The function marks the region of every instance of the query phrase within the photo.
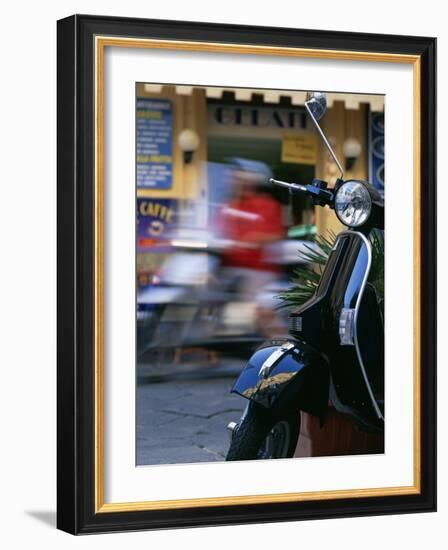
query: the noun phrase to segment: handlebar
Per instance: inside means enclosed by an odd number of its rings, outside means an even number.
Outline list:
[[[321,180],[314,179],[311,185],[303,185],[294,183],[290,183],[270,178],[269,183],[289,189],[292,192],[298,192],[305,193],[312,198],[313,204],[323,206],[327,205],[333,208],[334,206],[334,191],[327,189],[327,183]]]
[[[280,180],[277,180],[273,178],[269,178],[269,183],[280,186],[285,187],[291,190],[292,191],[296,191],[307,192],[307,187],[303,185],[292,183],[285,182]]]

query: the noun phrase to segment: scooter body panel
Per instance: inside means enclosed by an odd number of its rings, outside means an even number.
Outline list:
[[[300,409],[324,419],[329,397],[338,410],[352,418],[360,428],[370,431],[381,431],[384,427],[384,408],[382,398],[384,391],[384,348],[382,322],[379,318],[379,309],[374,292],[367,282],[371,266],[371,245],[364,236],[354,231],[347,231],[338,236],[315,295],[292,314],[290,332],[294,338],[290,343],[290,348],[281,351],[281,344],[265,346],[254,353],[235,384],[232,391],[271,409],[293,410]],[[352,344],[341,344],[340,320],[343,308],[353,313]]]
[[[372,256],[370,244],[364,235],[354,231],[347,231],[338,235],[319,286],[314,297],[291,314],[290,323],[291,334],[296,338],[305,342],[322,351],[329,359],[331,384],[330,389],[331,400],[339,411],[352,417],[360,427],[374,431],[381,430],[384,424],[384,407],[383,403],[384,385],[384,333],[374,289],[367,282],[371,267]],[[344,310],[350,313],[352,320],[344,329],[351,332],[351,344],[341,344],[341,315]]]
[[[329,373],[328,366],[324,358],[306,345],[295,342],[288,342],[282,344],[272,343],[261,348],[255,352],[233,386],[232,391],[265,407],[273,410],[274,415],[280,412],[292,412],[298,410],[303,410],[324,419],[328,405],[329,387]]]

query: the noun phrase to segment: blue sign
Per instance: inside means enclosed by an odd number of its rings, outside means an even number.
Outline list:
[[[161,199],[137,198],[136,204],[137,214],[137,237],[140,244],[140,241],[151,240],[163,238],[168,227],[172,227],[175,223],[176,207],[176,201],[172,199]]]
[[[384,196],[384,179],[385,175],[384,152],[384,113],[370,113],[369,136],[369,176],[370,181],[379,192]]]
[[[166,189],[171,188],[172,184],[172,108],[171,101],[146,98],[137,98],[136,109],[136,160],[137,166],[136,170],[137,188]]]

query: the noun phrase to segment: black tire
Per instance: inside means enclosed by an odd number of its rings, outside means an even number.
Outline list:
[[[235,461],[278,458],[289,458],[293,456],[296,448],[300,430],[300,413],[297,412],[284,417],[279,416],[274,417],[269,410],[253,402],[249,402],[248,411],[239,425],[237,426],[232,435],[232,440],[226,457],[226,461]],[[280,431],[283,435],[284,440],[280,444],[279,448],[273,448],[273,453],[269,453],[267,442],[275,436],[275,430]]]

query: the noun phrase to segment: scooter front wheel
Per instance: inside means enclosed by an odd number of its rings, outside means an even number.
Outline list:
[[[300,413],[274,417],[269,410],[251,401],[247,410],[240,423],[235,429],[232,435],[232,440],[225,461],[256,460],[282,458],[289,458],[293,456],[296,448],[300,430]]]

